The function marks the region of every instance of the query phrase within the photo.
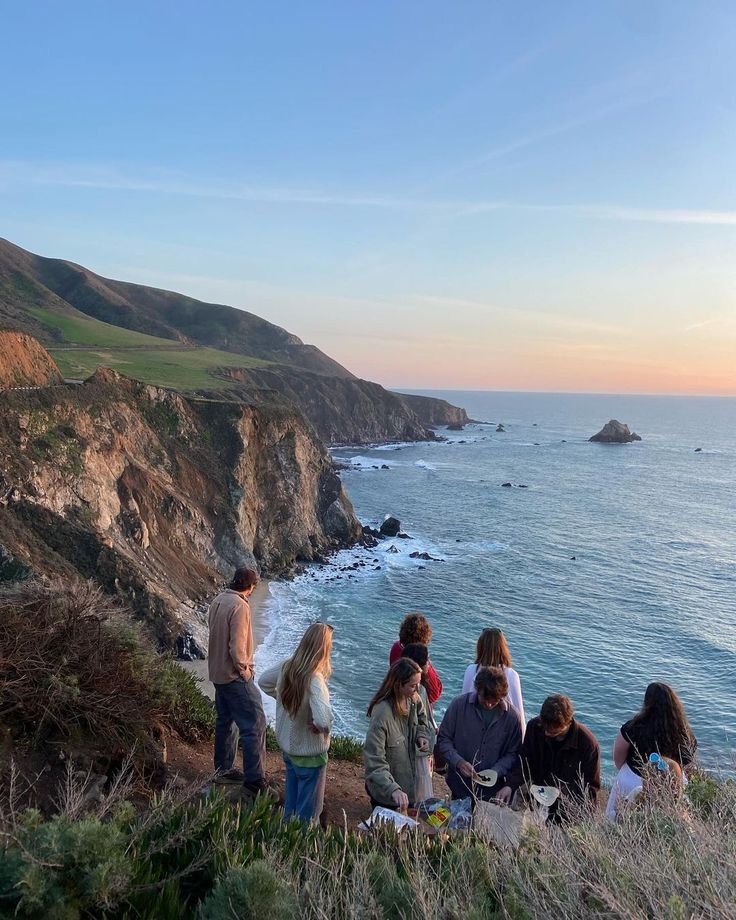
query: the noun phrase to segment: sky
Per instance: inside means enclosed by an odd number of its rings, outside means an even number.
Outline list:
[[[5,4],[0,68],[0,235],[37,253],[80,263],[106,276],[165,288],[252,311],[314,343],[360,376],[389,385],[433,388],[719,394],[736,396],[736,3],[674,0],[497,2],[493,0],[330,2],[71,2]]]

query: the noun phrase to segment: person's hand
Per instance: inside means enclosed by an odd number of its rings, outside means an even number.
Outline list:
[[[247,682],[251,680],[253,676],[253,671],[249,666],[240,671],[240,675],[243,680]]]
[[[323,730],[314,724],[314,723],[311,719],[308,724],[309,731],[314,734],[321,734]]]
[[[408,809],[409,799],[406,793],[403,790],[399,789],[392,792],[392,800],[399,810],[404,811]]]
[[[473,779],[477,775],[475,769],[472,764],[465,760],[461,760],[457,765],[457,771],[464,777],[468,779]]]
[[[421,752],[427,752],[429,749],[429,741],[425,738],[421,738],[418,742],[418,747]]]
[[[509,804],[511,800],[512,796],[512,789],[508,786],[504,786],[497,792],[495,796],[496,800],[504,804]]]

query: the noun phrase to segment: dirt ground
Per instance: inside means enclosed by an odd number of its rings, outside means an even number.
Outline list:
[[[353,828],[370,815],[371,807],[364,785],[362,765],[330,759],[328,763],[324,814],[322,819],[329,824]],[[213,771],[212,744],[189,745],[172,736],[167,742],[167,773],[170,779],[177,777],[187,783],[206,781]],[[283,797],[285,777],[284,764],[280,753],[268,751],[267,756],[267,777],[270,784],[279,790]],[[439,796],[449,795],[449,790],[440,776],[434,776],[435,793]]]

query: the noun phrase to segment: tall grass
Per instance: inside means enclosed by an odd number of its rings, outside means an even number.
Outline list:
[[[46,821],[35,811],[19,812],[8,794],[0,803],[0,916],[66,918],[93,917],[221,920],[227,918],[346,920],[439,920],[645,920],[729,920],[736,917],[736,786],[711,782],[694,797],[699,804],[660,800],[655,806],[633,811],[615,825],[591,815],[565,828],[531,825],[517,849],[498,849],[470,833],[444,839],[378,829],[363,834],[283,822],[282,813],[263,798],[247,809],[194,788],[179,792],[165,791],[138,815],[125,801],[127,790],[124,780],[87,814],[78,809],[85,793],[72,780],[58,815]]]

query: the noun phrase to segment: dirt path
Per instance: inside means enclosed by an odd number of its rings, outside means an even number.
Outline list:
[[[362,765],[330,759],[328,766],[324,816],[328,824],[353,828],[370,814],[371,808],[364,786]],[[189,783],[204,780],[212,774],[212,744],[188,745],[172,736],[167,742],[168,752],[167,771],[170,777],[178,777]],[[267,770],[269,782],[283,795],[285,776],[285,769],[280,753],[267,752]],[[450,795],[447,787],[440,777],[434,776],[435,793],[440,796]]]

